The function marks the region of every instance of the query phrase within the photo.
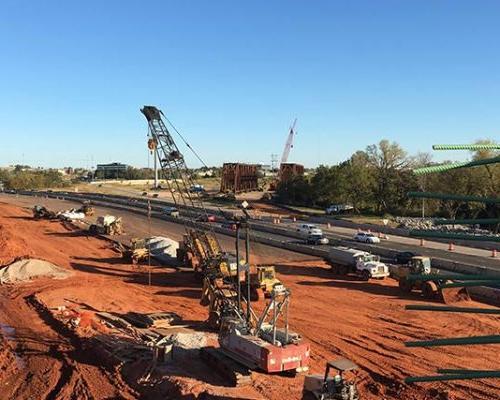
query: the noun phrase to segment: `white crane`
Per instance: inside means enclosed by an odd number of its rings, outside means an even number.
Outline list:
[[[286,163],[287,163],[288,158],[290,151],[293,146],[293,142],[294,136],[298,133],[295,131],[296,121],[297,123],[297,118],[295,118],[290,128],[289,132],[285,146],[282,156],[281,160],[281,164]]]

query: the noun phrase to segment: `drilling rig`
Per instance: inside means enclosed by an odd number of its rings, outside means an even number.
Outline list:
[[[219,329],[219,348],[206,348],[202,353],[203,358],[231,380],[234,385],[248,384],[251,380],[251,369],[258,369],[265,372],[308,371],[310,345],[301,341],[300,335],[290,331],[288,325],[288,311],[290,300],[290,291],[282,285],[275,285],[263,313],[258,317],[251,306],[252,290],[252,283],[250,263],[250,236],[247,213],[246,218],[235,219],[236,229],[236,258],[223,251],[214,233],[203,230],[203,226],[195,217],[185,219],[185,235],[180,247],[180,256],[202,278],[203,284],[201,304],[209,307],[209,324],[213,327]],[[200,195],[189,190],[195,184],[187,167],[183,156],[173,139],[162,118],[163,113],[154,106],[144,106],[141,110],[148,122],[149,132],[148,147],[154,147],[162,173],[176,205],[207,214]],[[241,260],[239,246],[241,229],[245,230],[245,260]]]

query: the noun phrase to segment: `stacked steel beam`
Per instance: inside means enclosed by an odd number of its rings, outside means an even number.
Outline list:
[[[404,379],[406,383],[428,382],[493,378],[500,378],[500,370],[441,369],[437,369],[438,375],[410,377]],[[500,343],[500,335],[446,338],[422,341],[406,342],[406,347],[429,347],[496,344]],[[408,305],[405,309],[415,311],[440,312],[447,312],[500,315],[500,309],[480,309],[469,307],[437,306],[428,305]],[[488,204],[500,203],[500,198],[485,198],[474,196],[462,196],[437,193],[411,192],[408,197],[417,198],[425,198],[449,201],[478,202]],[[413,171],[418,175],[445,171],[453,169],[466,168],[499,163],[500,157],[492,158],[467,162],[456,163],[420,168]],[[431,231],[411,230],[410,235],[416,237],[426,237],[491,241],[496,240],[489,236],[469,235]],[[471,276],[463,280],[444,284],[442,289],[483,285],[497,286],[499,281],[483,276]],[[478,144],[474,145],[434,145],[433,150],[500,150],[500,145],[494,144]],[[466,220],[445,220],[450,224],[475,224],[484,223],[493,224],[498,223],[498,219],[478,220],[468,219]],[[416,276],[415,279],[426,279],[421,276]],[[432,279],[432,275],[426,278]]]

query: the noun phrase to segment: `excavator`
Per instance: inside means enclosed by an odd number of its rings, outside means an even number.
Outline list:
[[[211,228],[202,223],[196,218],[185,219],[185,234],[177,257],[190,266],[203,282],[201,304],[209,307],[208,324],[219,331],[218,338],[219,348],[205,348],[202,352],[202,357],[235,385],[244,385],[251,382],[251,370],[258,369],[268,373],[290,371],[298,373],[308,371],[310,345],[302,340],[300,336],[289,329],[288,314],[291,293],[287,288],[275,281],[266,286],[269,298],[261,314],[257,315],[251,305],[252,289],[261,286],[259,280],[252,279],[250,263],[250,240],[248,216],[233,220],[236,226],[236,253],[234,257],[223,251],[217,238]],[[155,106],[144,106],[141,111],[148,121],[149,135],[148,146],[158,160],[168,188],[176,205],[181,206],[207,214],[200,195],[188,190],[195,185],[187,167],[183,156],[163,120],[164,114]],[[240,232],[243,228],[245,232],[245,260],[240,258]],[[270,270],[262,269],[262,274],[266,279],[275,277],[270,275]],[[188,148],[193,149],[185,142]]]

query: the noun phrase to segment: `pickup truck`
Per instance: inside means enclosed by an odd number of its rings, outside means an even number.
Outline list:
[[[334,273],[341,275],[353,274],[360,277],[364,280],[368,281],[372,278],[377,279],[383,279],[390,275],[389,269],[385,264],[381,262],[379,257],[364,251],[340,246],[336,246],[331,248],[325,261],[329,263]]]
[[[331,205],[325,209],[325,214],[329,215],[345,213],[353,210],[355,208],[354,207],[350,205],[340,204],[334,204],[332,205]]]
[[[323,234],[322,230],[313,224],[300,224],[296,229],[299,234],[305,239],[306,244],[311,244],[315,245],[322,244],[328,244],[328,240]]]

